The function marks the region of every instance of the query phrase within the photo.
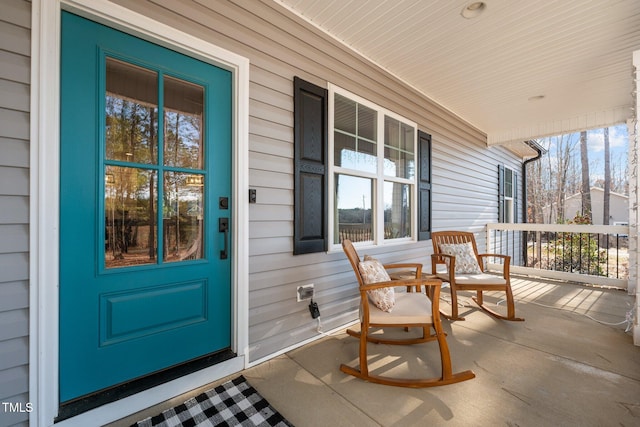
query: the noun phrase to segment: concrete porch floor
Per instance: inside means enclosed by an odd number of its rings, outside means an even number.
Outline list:
[[[410,389],[371,384],[342,373],[338,368],[341,363],[357,365],[358,341],[341,331],[242,372],[248,382],[296,427],[357,426],[413,426],[436,425],[465,426],[640,426],[640,347],[633,346],[631,333],[625,333],[626,323],[620,324],[631,309],[634,298],[623,291],[593,288],[574,284],[521,277],[512,279],[517,315],[526,318],[525,322],[498,321],[481,312],[469,298],[461,313],[468,320],[456,322],[443,321],[450,348],[454,372],[472,369],[477,378],[452,385],[421,389]],[[369,359],[377,373],[390,373],[397,376],[439,376],[439,356],[436,342],[410,346],[369,345]],[[116,422],[111,426],[126,426],[182,402],[197,394],[229,379],[227,378]],[[487,301],[500,304],[498,294],[488,293]],[[443,300],[442,307],[447,311],[450,307]]]

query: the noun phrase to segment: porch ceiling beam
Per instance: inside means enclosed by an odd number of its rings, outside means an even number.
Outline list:
[[[594,112],[573,118],[557,120],[543,123],[539,123],[498,131],[492,131],[487,134],[487,145],[501,145],[513,142],[522,141],[588,130],[601,128],[625,123],[632,115],[631,109],[627,106],[623,106],[605,111]]]

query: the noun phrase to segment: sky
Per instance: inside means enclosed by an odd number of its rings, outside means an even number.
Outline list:
[[[609,128],[609,137],[610,147],[612,154],[616,151],[618,152],[622,151],[627,155],[628,145],[628,132],[626,124],[623,124],[615,126]],[[588,141],[589,151],[595,153],[604,151],[604,133],[603,129],[588,131]]]

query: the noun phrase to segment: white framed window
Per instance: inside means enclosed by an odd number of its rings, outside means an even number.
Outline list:
[[[329,192],[329,225],[331,245],[338,245],[345,238],[357,243],[376,245],[401,241],[416,240],[417,228],[416,224],[417,214],[416,192],[417,172],[417,125],[409,120],[369,101],[333,85],[329,85]]]
[[[517,206],[517,173],[512,169],[502,165],[499,165],[498,172],[498,222],[503,223],[513,223],[517,222],[517,216],[516,212]]]
[[[514,173],[512,169],[505,168],[505,223],[514,223],[514,202],[515,198],[514,189]]]

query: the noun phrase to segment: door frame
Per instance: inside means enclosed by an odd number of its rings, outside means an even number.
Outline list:
[[[235,358],[57,423],[56,426],[88,425],[87,422],[105,424],[246,368],[249,364],[248,349],[248,184],[249,60],[241,56],[145,16],[104,0],[32,0],[31,56],[30,181],[30,265],[29,400],[33,408],[29,418],[32,425],[52,426],[59,409],[58,379],[59,357],[59,222],[60,84],[60,16],[63,9],[230,71],[233,75],[232,197],[234,201],[232,239],[232,349],[237,354]]]

